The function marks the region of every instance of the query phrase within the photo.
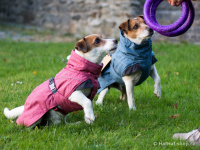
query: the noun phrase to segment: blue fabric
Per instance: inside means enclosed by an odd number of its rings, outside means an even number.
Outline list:
[[[111,54],[112,59],[110,64],[105,68],[98,79],[100,86],[100,90],[99,88],[98,93],[100,92],[111,84],[116,82],[124,85],[124,83],[122,79],[123,73],[126,69],[138,63],[141,66],[142,70],[142,74],[140,79],[136,85],[140,84],[148,78],[150,74],[152,62],[152,56],[154,56],[154,54],[152,50],[152,43],[151,39],[149,39],[145,42],[144,42],[140,45],[138,45],[132,42],[128,39],[124,37],[123,33],[120,30],[120,42],[116,51],[112,56]]]

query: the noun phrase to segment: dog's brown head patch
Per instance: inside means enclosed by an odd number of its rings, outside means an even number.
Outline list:
[[[140,33],[145,30],[149,29],[149,28],[146,24],[144,20],[143,16],[138,16],[135,18],[126,20],[126,21],[121,24],[120,23],[119,29],[130,38],[133,39],[137,38]]]
[[[96,47],[100,47],[104,45],[105,45],[106,41],[103,39],[102,38],[100,35],[96,34],[92,34],[92,35],[87,36],[78,41],[75,45],[75,49],[79,50],[77,51],[82,51],[84,53],[88,52],[95,48]]]

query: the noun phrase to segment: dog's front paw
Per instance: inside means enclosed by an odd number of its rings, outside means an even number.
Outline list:
[[[161,86],[159,85],[157,86],[156,84],[154,87],[154,93],[156,97],[161,98]]]
[[[87,116],[85,115],[84,119],[85,117],[85,122],[88,124],[93,124],[93,122],[95,119],[95,118],[94,114],[89,115],[91,116]]]
[[[129,107],[129,111],[130,110],[136,111],[136,107],[134,105],[133,107]]]
[[[85,122],[88,124],[93,124],[94,119],[90,118],[89,118],[85,116]]]
[[[84,118],[86,123],[88,124],[92,124],[95,119],[95,118],[94,114],[93,109],[85,109],[84,111],[85,115]]]
[[[103,105],[103,102],[99,100],[97,100],[95,104],[98,105]]]
[[[161,89],[155,89],[154,92],[155,96],[159,98],[161,98]]]

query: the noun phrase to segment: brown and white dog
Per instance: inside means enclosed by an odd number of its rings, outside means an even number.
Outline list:
[[[118,88],[117,89],[121,91],[121,95],[120,99],[124,100],[127,98],[129,109],[131,109],[136,110],[134,98],[134,87],[138,82],[140,79],[142,75],[142,70],[144,69],[139,69],[133,72],[128,71],[129,73],[124,75],[125,74],[121,75],[122,74],[121,72],[117,72],[112,74],[111,71],[116,69],[120,66],[123,66],[125,62],[121,58],[118,54],[122,54],[117,52],[122,50],[120,48],[128,47],[132,52],[129,51],[129,53],[136,53],[135,56],[138,57],[143,58],[139,56],[140,51],[138,50],[132,50],[130,45],[138,45],[138,47],[149,40],[151,40],[150,39],[154,33],[155,32],[151,29],[149,27],[145,22],[143,16],[137,16],[136,18],[130,19],[120,24],[119,28],[120,30],[120,42],[115,53],[112,55],[112,59],[109,67],[113,67],[114,68],[106,71],[105,70],[106,73],[104,78],[104,73],[99,79],[100,85],[102,88],[98,97],[96,104],[101,105],[103,104],[103,100],[108,92],[110,87]],[[160,78],[157,72],[156,68],[154,64],[149,64],[149,74],[153,79],[155,81],[154,88],[154,93],[159,99],[161,96],[161,91]],[[112,76],[120,76],[121,79],[123,83],[119,82],[118,83],[118,79],[113,79],[115,80],[111,82],[109,82],[115,77]],[[124,41],[129,41],[128,46],[121,42],[125,42]],[[106,79],[106,74],[110,74],[109,79],[108,77],[109,80]],[[121,40],[121,34],[123,37],[123,41]],[[152,52],[152,48],[150,45],[150,49]],[[135,60],[135,57],[131,58]],[[117,62],[121,64],[116,64]],[[124,46],[120,46],[120,44],[122,45]],[[101,85],[101,81],[103,82]],[[107,85],[105,84],[108,83]]]
[[[104,56],[115,51],[117,47],[117,40],[113,39],[104,39],[99,35],[93,34],[88,36],[87,36],[77,42],[75,46],[75,50],[73,52],[73,59],[69,60],[72,65],[66,69],[67,67],[60,71],[56,76],[54,81],[55,81],[53,86],[57,89],[55,93],[52,90],[52,84],[48,81],[46,81],[36,88],[27,99],[25,105],[10,110],[7,108],[4,109],[4,114],[8,119],[12,119],[17,118],[22,121],[24,125],[31,128],[37,125],[43,121],[43,120],[48,121],[53,124],[58,124],[62,122],[65,116],[54,109],[52,109],[52,103],[58,104],[59,100],[57,103],[56,98],[64,97],[66,89],[70,89],[68,87],[64,87],[63,88],[65,81],[60,81],[63,77],[67,83],[69,79],[68,72],[70,72],[70,77],[73,76],[73,80],[69,83],[80,82],[76,80],[83,80],[82,78],[87,79],[85,74],[89,74],[93,73],[98,76],[94,80],[96,80],[100,73],[101,69],[102,60]],[[95,120],[95,116],[93,111],[93,107],[91,99],[93,99],[88,97],[93,92],[93,88],[85,88],[79,89],[72,90],[72,92],[69,96],[64,99],[64,101],[67,99],[73,103],[79,104],[84,110],[84,114],[85,122],[89,124]],[[31,120],[19,119],[22,115],[23,117],[28,110],[31,115],[33,119],[40,112],[45,112],[45,116],[44,114],[36,119],[30,123]],[[80,74],[82,70],[79,69],[83,63],[85,64],[83,69],[84,74],[79,76],[83,77],[76,79],[73,74],[76,73],[76,70],[78,68],[78,74]],[[86,68],[88,64],[88,67],[100,66],[100,71],[95,74],[95,72],[85,72],[88,71],[94,71],[94,69],[90,70]],[[75,70],[69,71],[74,67],[78,67]],[[34,111],[30,112],[28,109],[29,108]],[[40,111],[40,107],[41,109],[45,108],[45,110]],[[75,64],[80,64],[77,66],[72,66]],[[18,125],[21,125],[21,123],[17,121]],[[91,78],[93,81],[93,76],[91,74]],[[41,104],[43,100],[45,104]],[[92,81],[92,84],[97,82]],[[63,92],[63,95],[58,95]],[[26,114],[26,119],[29,118]],[[44,83],[46,85],[41,87]],[[57,106],[61,109],[63,107]],[[66,70],[69,70],[67,73],[66,74]],[[44,100],[43,97],[48,99]],[[52,97],[49,101],[49,97]],[[38,102],[40,104],[34,104]],[[29,106],[33,104],[35,106]],[[33,107],[38,107],[33,109]],[[51,106],[48,105],[51,103]],[[59,82],[61,83],[59,86]],[[68,85],[69,86],[72,84]]]

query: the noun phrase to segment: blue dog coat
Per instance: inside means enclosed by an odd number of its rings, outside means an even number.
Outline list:
[[[143,44],[138,45],[132,42],[128,39],[124,37],[123,32],[120,31],[120,42],[116,51],[112,56],[111,54],[111,63],[107,65],[103,71],[102,71],[101,75],[98,79],[101,88],[98,91],[98,93],[110,85],[116,82],[121,84],[124,85],[122,78],[125,74],[126,75],[142,70],[142,74],[140,80],[135,84],[137,85],[141,84],[144,81],[149,77],[151,70],[151,65],[155,63],[157,61],[152,50],[152,43],[151,39],[149,39],[145,42],[141,43]]]

